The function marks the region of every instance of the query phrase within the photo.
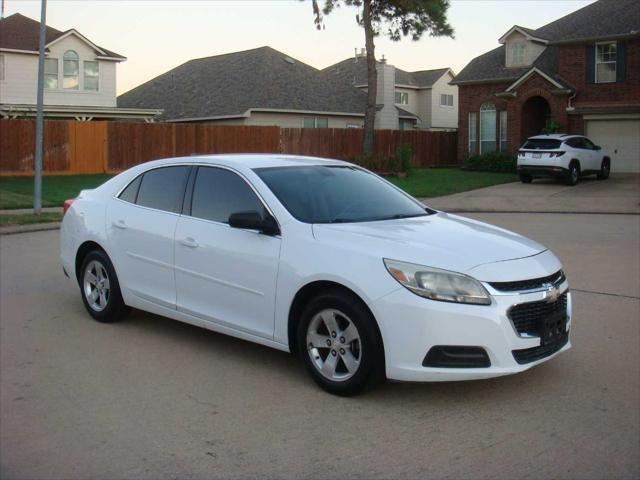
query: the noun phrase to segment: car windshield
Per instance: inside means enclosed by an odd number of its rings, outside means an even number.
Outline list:
[[[333,166],[311,165],[302,166],[259,168],[254,170],[290,213],[297,219],[306,223],[347,223],[397,219],[428,215],[430,212],[421,205],[376,176],[361,169],[347,166]]]
[[[528,139],[524,145],[522,149],[539,150],[546,150],[557,149],[561,146],[561,141],[556,139]]]

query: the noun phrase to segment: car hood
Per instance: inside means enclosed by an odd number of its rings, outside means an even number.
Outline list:
[[[441,212],[431,215],[405,219],[371,222],[336,224],[315,224],[312,229],[317,240],[340,245],[349,244],[358,251],[366,250],[371,254],[386,258],[415,263],[458,272],[467,272],[481,265],[534,256],[546,250],[544,246],[516,233],[478,221],[450,214]]]

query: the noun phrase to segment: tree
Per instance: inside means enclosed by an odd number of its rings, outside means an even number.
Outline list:
[[[404,36],[410,36],[414,41],[420,39],[425,33],[431,36],[448,36],[453,37],[453,28],[448,24],[446,16],[449,5],[449,0],[324,0],[324,6],[322,12],[316,0],[312,0],[312,7],[315,18],[314,22],[319,30],[323,28],[323,14],[328,15],[342,3],[348,6],[354,6],[361,10],[356,16],[356,21],[358,25],[364,28],[367,64],[367,104],[365,112],[363,152],[366,157],[373,153],[377,87],[377,77],[374,38],[382,33],[388,36],[392,41],[398,41]]]

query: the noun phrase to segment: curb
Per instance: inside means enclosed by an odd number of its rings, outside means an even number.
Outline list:
[[[60,228],[61,222],[49,222],[45,223],[26,225],[19,225],[3,227],[0,227],[0,235],[7,235],[23,233],[36,232],[42,231],[57,230]]]
[[[446,213],[475,213],[498,214],[554,214],[565,215],[565,214],[578,215],[640,215],[640,212],[620,211],[559,211],[537,210],[498,210],[476,209],[459,209],[453,208],[444,210],[435,208],[437,210]]]

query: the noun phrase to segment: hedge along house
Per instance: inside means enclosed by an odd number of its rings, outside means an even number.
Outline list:
[[[462,160],[472,155],[498,150],[514,154],[527,137],[550,129],[573,134],[584,134],[610,152],[614,171],[640,171],[640,3],[636,0],[600,0],[536,30],[514,26],[499,39],[501,46],[472,60],[451,82],[459,87],[458,158]]]

